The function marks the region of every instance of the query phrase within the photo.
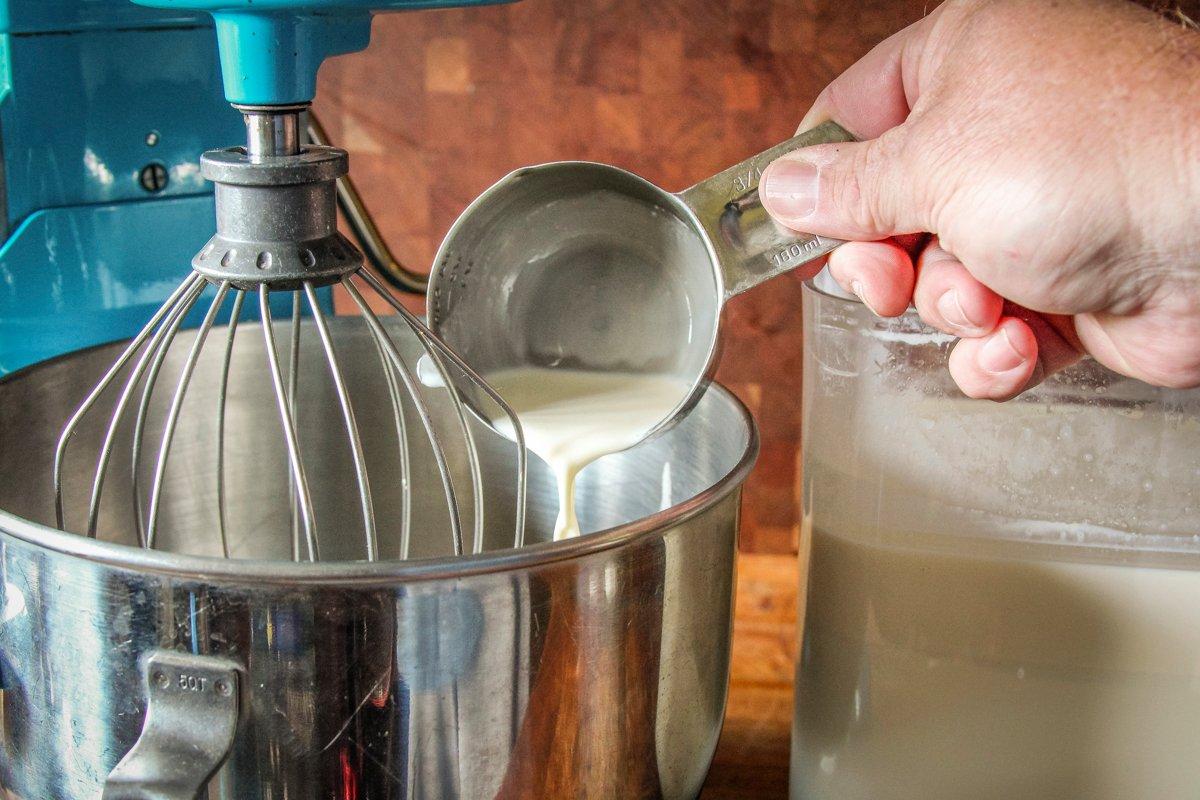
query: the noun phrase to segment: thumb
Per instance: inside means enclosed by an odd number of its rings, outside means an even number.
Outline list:
[[[770,164],[760,179],[759,192],[762,205],[776,221],[792,229],[840,239],[867,241],[931,230],[927,209],[921,207],[914,174],[918,173],[906,163],[901,139],[906,134],[902,126],[890,130],[877,139],[861,142],[816,145],[791,152]]]

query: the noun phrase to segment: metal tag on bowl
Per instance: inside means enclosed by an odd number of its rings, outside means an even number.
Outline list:
[[[226,760],[234,740],[239,720],[239,665],[227,659],[170,651],[156,651],[142,661],[147,697],[145,722],[138,740],[108,776],[101,800],[196,800],[204,790],[209,780]]]

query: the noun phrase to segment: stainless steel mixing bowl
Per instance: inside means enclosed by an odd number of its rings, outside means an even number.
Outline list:
[[[698,793],[715,747],[726,698],[739,489],[757,455],[757,435],[743,406],[715,386],[677,427],[628,451],[602,459],[581,474],[576,500],[584,529],[600,531],[574,540],[547,543],[557,502],[547,470],[535,463],[530,476],[530,546],[510,550],[511,519],[489,519],[487,553],[452,559],[437,478],[415,486],[413,552],[424,557],[408,561],[292,563],[287,471],[271,427],[278,424],[268,382],[261,380],[261,337],[248,335],[233,363],[226,451],[232,560],[216,558],[211,481],[214,435],[198,429],[181,438],[167,478],[172,483],[159,552],[131,548],[130,511],[111,502],[102,509],[99,540],[54,531],[50,461],[62,422],[115,356],[116,345],[92,349],[31,368],[0,382],[0,787],[7,796],[41,800],[188,796],[187,782],[210,780],[207,797],[239,800],[355,798],[692,798]],[[300,376],[300,436],[324,453],[331,475],[347,475],[329,378],[316,369]],[[362,546],[355,492],[311,474],[321,521],[324,558],[359,559]],[[333,329],[351,386],[357,373],[378,375],[377,354],[361,321],[337,319]],[[201,361],[188,402],[208,410],[214,402],[218,358]],[[368,431],[372,414],[391,414],[381,378],[357,403]],[[483,452],[485,469],[511,469],[511,452]],[[68,462],[68,481],[88,482],[94,463]],[[367,447],[368,459],[387,459],[392,448]],[[95,446],[103,431],[85,429],[77,434]],[[489,489],[512,492],[511,481],[486,481]],[[397,506],[383,491],[380,515]],[[113,469],[109,481],[127,480],[127,469]],[[128,499],[128,487],[115,486],[109,495]],[[381,552],[396,546],[381,533]],[[303,346],[319,346],[309,330]]]

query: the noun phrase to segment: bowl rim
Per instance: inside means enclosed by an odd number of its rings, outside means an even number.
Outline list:
[[[721,478],[688,499],[638,520],[574,538],[466,555],[404,560],[301,562],[177,554],[93,539],[20,517],[0,508],[0,546],[9,545],[12,538],[29,546],[113,568],[215,582],[242,582],[251,578],[258,584],[313,585],[317,584],[364,585],[457,578],[488,573],[507,572],[571,560],[630,545],[653,538],[692,519],[719,503],[743,484],[759,455],[760,435],[748,408],[729,390],[713,381],[707,389],[733,410],[746,430],[746,445],[737,462]],[[26,366],[0,378],[2,385],[67,359],[125,341],[120,339],[78,349]]]

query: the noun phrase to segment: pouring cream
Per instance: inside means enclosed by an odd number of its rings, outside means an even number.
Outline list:
[[[689,394],[689,384],[670,375],[623,373],[530,367],[521,367],[488,374],[488,382],[505,399],[519,418],[528,448],[549,465],[556,479],[559,507],[554,533],[555,541],[581,534],[574,506],[574,483],[579,471],[600,457],[626,449],[638,443]],[[504,416],[496,421],[497,430],[512,437],[512,423]]]

